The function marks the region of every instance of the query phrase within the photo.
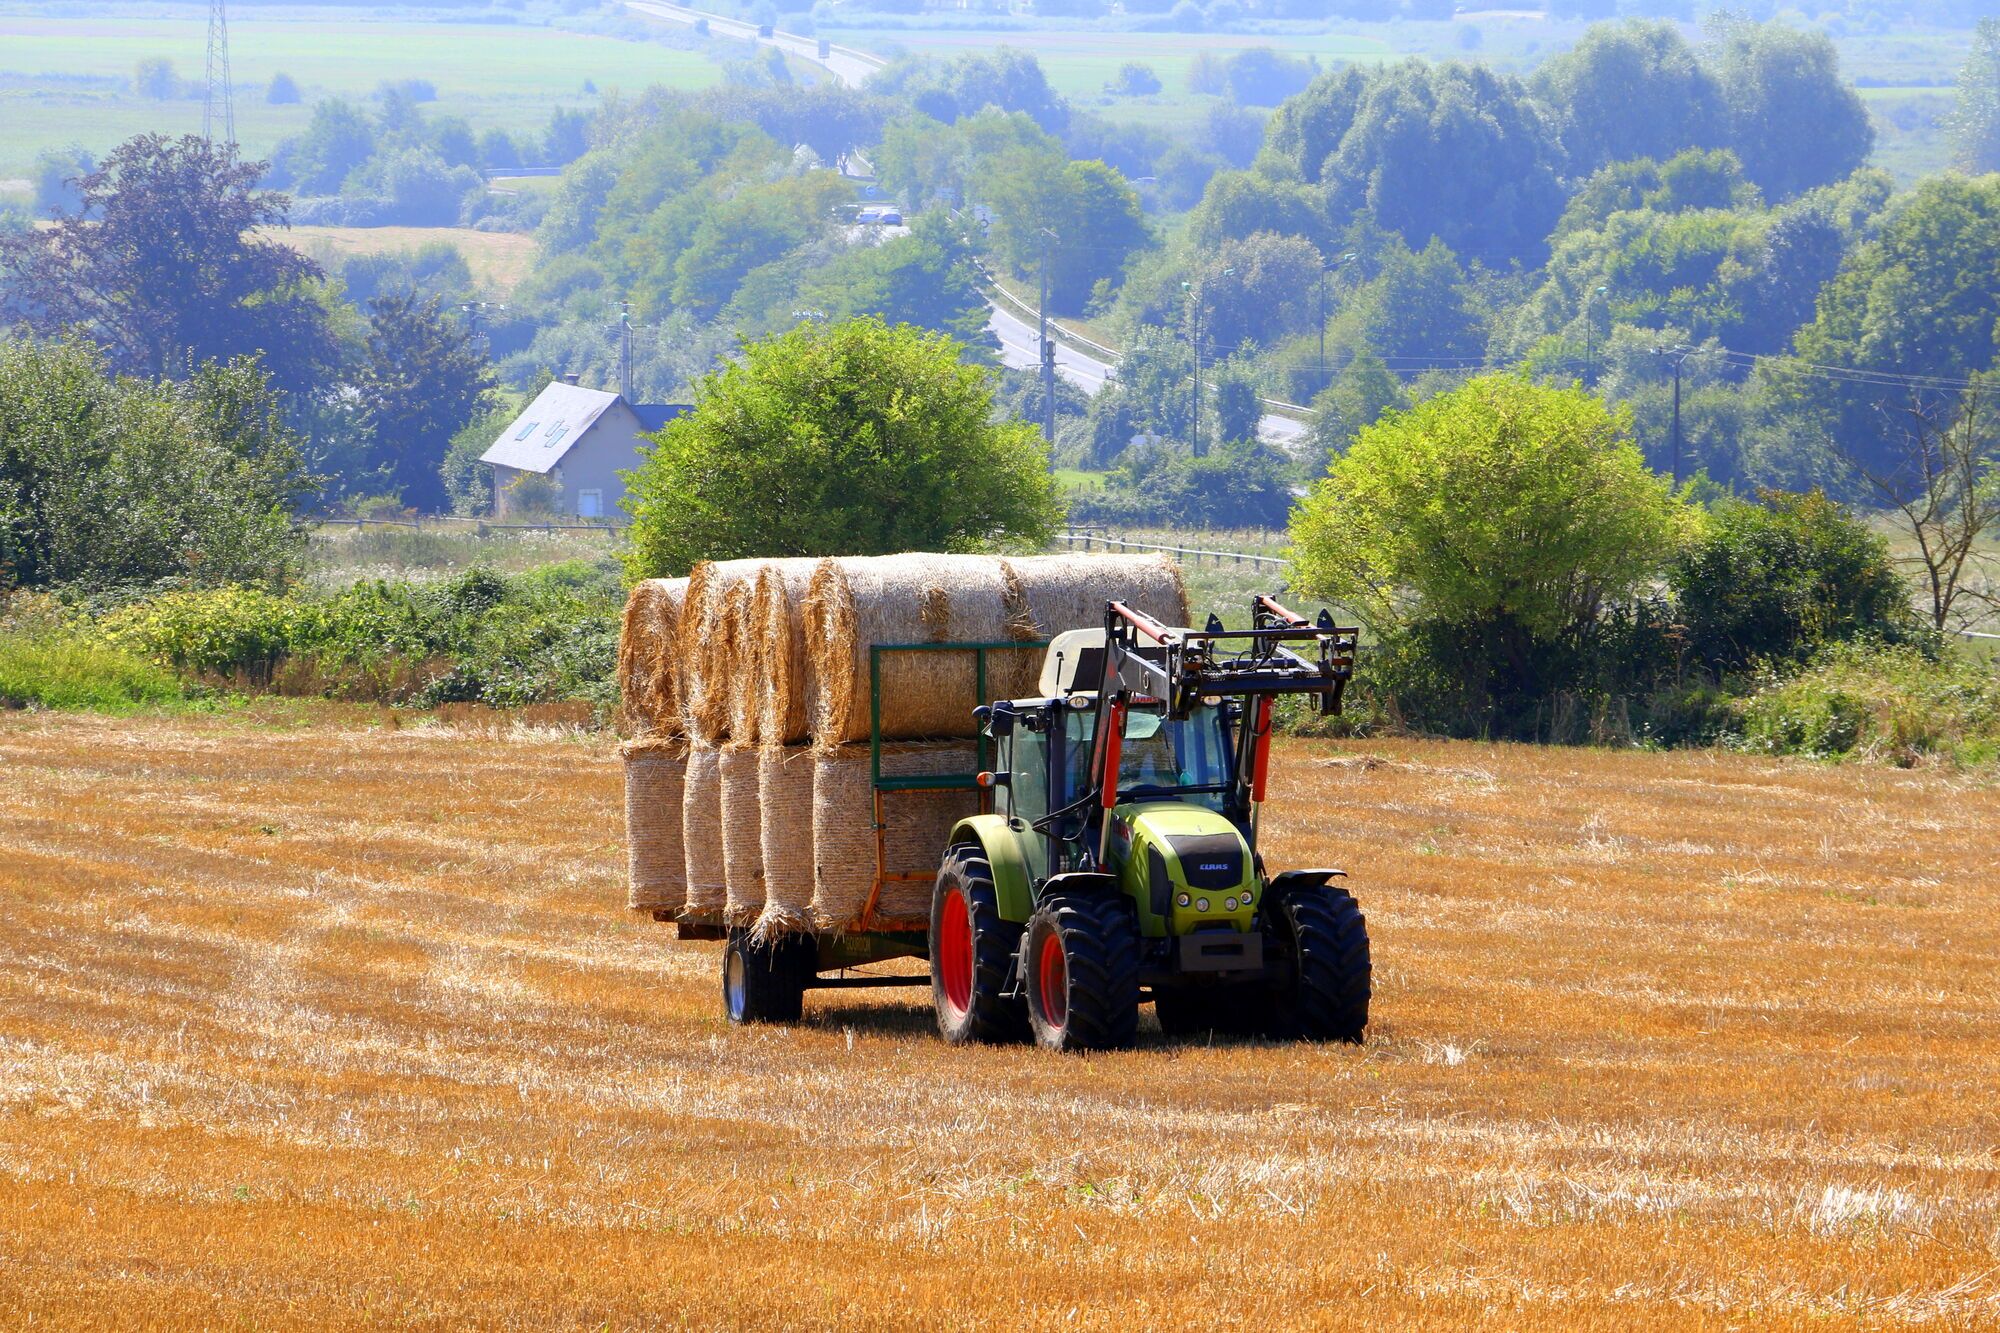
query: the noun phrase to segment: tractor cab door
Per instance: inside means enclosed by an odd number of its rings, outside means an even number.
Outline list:
[[[1050,839],[1032,830],[1032,825],[1051,811],[1049,748],[1053,740],[1048,730],[1031,730],[1025,715],[1000,738],[1001,764],[1010,777],[996,804],[999,812],[1010,818],[1012,828],[1021,839],[1030,877],[1037,880],[1051,874]]]

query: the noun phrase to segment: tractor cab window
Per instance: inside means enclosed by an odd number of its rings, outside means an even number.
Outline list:
[[[1223,812],[1231,774],[1231,757],[1220,708],[1205,706],[1196,708],[1185,721],[1169,720],[1162,709],[1135,708],[1128,714],[1119,772],[1119,791],[1122,799],[1160,798],[1192,801]],[[1060,804],[1074,802],[1088,791],[1088,774],[1095,720],[1095,711],[1070,711],[1065,716],[1064,783]]]

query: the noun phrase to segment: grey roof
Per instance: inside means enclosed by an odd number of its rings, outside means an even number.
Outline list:
[[[691,406],[684,404],[628,404],[640,420],[642,429],[648,432],[657,431],[668,422],[691,410]]]
[[[591,389],[556,381],[548,385],[509,425],[482,456],[480,461],[543,474],[558,464],[571,447],[619,397],[616,393]]]

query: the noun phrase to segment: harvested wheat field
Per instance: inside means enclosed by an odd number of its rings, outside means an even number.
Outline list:
[[[717,951],[626,915],[619,761],[611,741],[554,731],[476,732],[327,722],[288,728],[235,719],[132,721],[17,714],[0,719],[0,1304],[6,1326],[343,1326],[1686,1328],[1990,1327],[2000,1319],[2000,794],[1990,779],[1737,758],[1395,742],[1282,745],[1266,845],[1273,866],[1334,862],[1352,871],[1376,941],[1376,1026],[1365,1048],[1163,1044],[1086,1060],[1017,1048],[950,1050],[932,1038],[925,991],[812,994],[802,1029],[728,1030],[718,1016]]]

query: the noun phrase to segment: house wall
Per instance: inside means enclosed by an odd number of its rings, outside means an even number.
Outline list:
[[[619,472],[638,466],[641,428],[637,416],[621,402],[607,408],[584,434],[570,447],[550,474],[561,490],[558,514],[569,516],[583,514],[585,492],[597,491],[599,504],[597,516],[616,520],[626,517],[618,505],[626,490]],[[503,519],[518,517],[518,506],[508,494],[509,483],[522,474],[520,469],[492,464],[494,471],[496,515]]]

